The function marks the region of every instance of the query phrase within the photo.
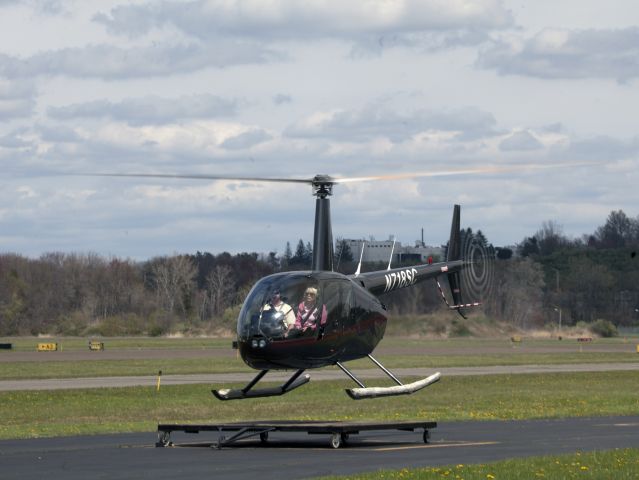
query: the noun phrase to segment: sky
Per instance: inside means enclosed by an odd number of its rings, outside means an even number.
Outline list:
[[[320,174],[345,177],[518,165],[519,169],[496,173],[343,184],[335,186],[331,202],[334,237],[386,239],[393,236],[406,245],[422,237],[430,246],[446,243],[454,204],[462,204],[462,226],[480,230],[496,246],[513,245],[536,232],[544,221],[554,221],[573,239],[593,232],[613,210],[623,209],[631,218],[639,215],[639,4],[634,0],[518,0],[174,0],[150,1],[0,0],[0,251],[36,258],[47,252],[93,253],[139,260],[178,253],[213,252],[283,252],[287,241],[313,240],[314,199],[309,186],[238,181],[179,180],[90,176],[95,173],[195,174],[305,178]]]

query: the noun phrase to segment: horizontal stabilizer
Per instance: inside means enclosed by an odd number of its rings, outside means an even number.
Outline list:
[[[385,396],[392,396],[410,394],[414,393],[440,380],[441,376],[440,372],[436,372],[436,373],[424,379],[408,384],[389,387],[376,387],[360,388],[346,389],[347,394],[353,399],[358,400],[358,399],[373,398]]]
[[[212,390],[212,393],[220,400],[230,400],[262,397],[279,396],[289,392],[309,382],[310,378],[310,374],[305,374],[289,384],[282,386],[268,388],[244,390],[245,389],[226,389]]]

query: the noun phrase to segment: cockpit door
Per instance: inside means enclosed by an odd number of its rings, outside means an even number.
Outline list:
[[[333,334],[341,334],[348,319],[350,314],[351,292],[351,285],[348,280],[336,279],[331,279],[323,282],[323,296],[322,300],[326,306],[327,312],[327,321],[324,330],[324,335]]]

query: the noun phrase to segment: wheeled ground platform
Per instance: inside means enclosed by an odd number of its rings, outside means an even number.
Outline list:
[[[265,421],[263,422],[251,422],[220,424],[195,425],[191,424],[158,424],[158,441],[155,447],[167,447],[173,445],[170,438],[172,432],[177,431],[196,434],[202,431],[235,432],[231,437],[220,436],[217,443],[212,446],[218,449],[226,446],[230,446],[240,440],[259,436],[262,443],[266,443],[270,432],[305,432],[309,434],[325,434],[330,435],[330,447],[338,448],[347,442],[350,435],[354,435],[364,431],[392,430],[409,431],[423,430],[423,443],[428,443],[430,436],[430,430],[438,427],[436,422],[415,421],[393,422],[343,422],[305,421]]]

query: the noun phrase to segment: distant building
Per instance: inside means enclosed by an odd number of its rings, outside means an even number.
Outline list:
[[[355,261],[358,262],[360,257],[362,246],[364,244],[363,262],[379,262],[388,263],[392,252],[393,257],[392,264],[395,265],[407,262],[419,263],[420,262],[427,262],[429,257],[433,257],[435,261],[440,260],[443,256],[444,251],[442,247],[427,246],[421,241],[416,241],[414,246],[404,246],[399,242],[395,242],[395,246],[393,251],[393,240],[392,237],[387,240],[379,241],[372,238],[367,240],[363,239],[344,239],[351,251]]]

